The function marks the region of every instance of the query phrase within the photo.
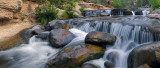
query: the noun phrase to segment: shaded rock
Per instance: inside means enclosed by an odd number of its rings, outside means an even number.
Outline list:
[[[31,29],[33,34],[36,35],[41,34],[39,33],[44,32],[44,27],[40,25],[36,25],[38,26],[35,26]]]
[[[85,62],[90,60],[97,59],[103,56],[105,49],[99,46],[94,45],[90,44],[77,44],[79,45],[70,46],[65,48],[59,52],[57,54],[54,58],[54,56],[52,57],[51,58],[48,63],[48,65],[52,68],[65,68],[63,67],[68,68],[75,68],[81,65]]]
[[[36,26],[35,26],[31,29],[26,29],[22,31],[20,35],[23,40],[26,40],[24,41],[28,43],[30,38],[34,35],[37,35],[45,30],[43,30],[44,28],[42,26],[38,25]]]
[[[88,33],[85,39],[85,43],[96,44],[101,45],[102,44],[106,44],[104,45],[108,44],[112,44],[111,45],[115,43],[116,39],[116,36],[115,36],[111,34],[102,32],[93,31],[89,33]]]
[[[149,68],[151,67],[147,64],[144,64],[138,67],[139,68]]]
[[[33,30],[29,29],[26,29],[22,31],[20,35],[21,38],[27,43],[29,43],[29,39],[33,36],[33,32],[32,34]]]
[[[116,60],[118,59],[119,54],[116,52],[110,52],[106,57],[111,63],[116,64]]]
[[[43,40],[49,40],[49,33],[51,32],[45,31],[47,32],[43,32],[39,34],[35,37],[40,38]]]
[[[145,44],[135,48],[129,55],[128,60],[128,68],[136,68],[141,65],[146,64],[147,64],[152,68],[159,68],[160,66],[160,59],[159,61],[160,57],[160,42],[156,42],[156,43]]]
[[[112,9],[111,11],[111,15],[132,15],[132,14],[131,10],[127,9],[118,8],[116,9]]]
[[[14,16],[14,14],[20,11],[22,7],[22,1],[20,0],[0,0],[0,20],[7,19],[12,19]]]
[[[108,61],[107,60],[104,64],[105,68],[114,68],[114,64],[112,62]]]
[[[135,13],[135,15],[143,15],[143,13],[141,9],[134,8],[133,10]]]
[[[99,68],[99,67],[93,64],[85,63],[87,64],[84,64],[80,67],[83,68]]]
[[[45,26],[45,30],[49,31],[53,29],[69,29],[69,26],[64,22],[66,21],[60,20],[54,20],[50,22]]]
[[[62,47],[66,45],[71,42],[74,38],[75,37],[74,34],[67,30],[63,29],[55,29],[51,31],[49,35],[49,40],[52,45],[52,46],[57,48]]]

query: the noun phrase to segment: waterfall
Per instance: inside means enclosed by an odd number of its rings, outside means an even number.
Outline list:
[[[150,13],[150,11],[144,10],[142,11],[143,15],[144,16],[145,16]]]
[[[132,10],[132,15],[135,16],[135,12],[133,11]]]
[[[106,51],[104,57],[96,60],[93,60],[86,63],[91,63],[99,66],[99,64],[101,68],[105,68],[104,66],[104,62],[107,61],[109,61],[116,65],[115,66],[114,68],[127,68],[127,59],[129,54],[132,50],[134,48],[140,45],[141,44],[151,42],[157,41],[158,40],[154,40],[154,33],[149,30],[148,27],[137,26],[125,25],[124,25],[120,23],[111,23],[103,21],[101,22],[96,22],[86,23],[82,25],[82,26],[77,29],[79,29],[86,32],[97,31],[99,31],[113,34],[117,36],[117,39],[114,45],[111,47],[106,48]],[[106,58],[113,55],[114,57],[116,54],[115,61],[111,61],[110,58]]]

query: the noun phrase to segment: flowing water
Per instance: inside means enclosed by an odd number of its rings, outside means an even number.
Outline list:
[[[106,21],[97,21],[99,22],[85,23],[78,27],[73,26],[75,27],[75,28],[68,30],[71,31],[76,37],[66,46],[75,45],[73,44],[83,43],[86,35],[90,32],[93,31],[99,31],[113,34],[117,36],[117,40],[116,40],[115,44],[110,47],[107,47],[104,55],[102,58],[86,62],[89,63],[91,63],[97,65],[101,68],[106,68],[104,67],[104,63],[105,61],[109,61],[114,64],[115,64],[115,67],[113,68],[127,68],[127,59],[129,54],[132,50],[134,48],[140,45],[140,44],[157,41],[158,40],[154,40],[154,33],[147,28],[148,27],[136,26],[128,25],[124,25],[120,23],[110,23]],[[53,55],[57,53],[60,49],[53,48],[48,45],[49,43],[46,41],[39,39],[34,36],[30,39],[29,44],[22,44],[14,48],[4,51],[0,51],[0,68],[46,68],[46,64],[49,58]],[[110,59],[113,58],[114,60],[114,61]]]

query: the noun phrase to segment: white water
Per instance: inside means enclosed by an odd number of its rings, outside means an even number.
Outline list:
[[[143,12],[142,10],[143,16],[145,16],[150,13],[150,11],[144,10]]]
[[[78,28],[81,30],[82,30],[86,32],[96,31],[100,31],[109,33],[113,34],[117,36],[117,39],[114,45],[111,47],[106,48],[106,53],[105,51],[104,57],[96,60],[93,60],[86,63],[90,63],[100,66],[100,68],[106,68],[104,67],[104,63],[105,61],[109,61],[113,63],[114,64],[115,64],[114,68],[127,68],[127,60],[128,56],[132,49],[138,46],[143,43],[152,42],[153,42],[153,33],[148,31],[147,29],[142,29],[142,27],[140,26],[135,26],[123,25],[119,23],[112,23],[110,26],[108,22],[99,22],[94,24],[96,24],[96,26],[91,26],[89,25],[91,24],[87,23]],[[111,55],[116,55],[115,60],[115,62],[110,61],[110,59],[105,58],[108,56],[112,56],[109,54],[113,53],[115,53]]]
[[[100,31],[109,33],[113,34],[117,36],[117,39],[114,45],[111,47],[106,48],[106,50],[104,55],[102,58],[94,60],[87,62],[88,63],[92,63],[96,65],[100,66],[100,68],[105,68],[104,66],[104,62],[106,61],[110,61],[110,59],[108,59],[105,57],[112,56],[109,54],[114,53],[114,54],[111,55],[115,55],[117,56],[113,59],[115,59],[115,63],[111,61],[116,66],[113,68],[127,68],[127,61],[128,55],[132,49],[140,45],[138,44],[149,42],[153,42],[153,34],[150,32],[144,29],[143,30],[141,26],[135,26],[123,25],[118,23],[114,23],[110,24],[107,22],[97,22],[92,24],[97,24],[94,26],[89,23],[87,23],[83,25],[77,29],[74,28],[69,30],[70,31],[76,36],[76,38],[72,40],[72,42],[67,45],[67,46],[80,43],[84,43],[85,36],[86,36],[88,32],[95,31]],[[56,49],[49,46],[47,42],[41,40],[36,38],[35,36],[34,36],[30,39],[29,44],[23,44],[17,47],[13,48],[9,50],[4,51],[0,51],[0,68],[45,68],[45,66],[49,58],[53,55],[57,53],[60,49]],[[78,30],[79,29],[81,30]]]
[[[133,11],[132,10],[132,15],[135,16],[135,12]]]
[[[52,56],[54,54],[58,52],[58,49],[51,48],[50,45],[49,47],[47,42],[40,42],[40,39],[36,39],[34,36],[30,39],[30,43],[28,44],[23,44],[17,47],[13,48],[9,50],[4,51],[0,51],[0,68],[45,68],[46,63],[48,62],[48,58]]]

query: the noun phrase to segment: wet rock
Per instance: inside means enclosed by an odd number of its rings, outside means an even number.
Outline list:
[[[140,9],[134,8],[133,10],[135,13],[135,15],[143,15],[142,10]]]
[[[34,31],[30,29],[26,29],[22,31],[20,35],[21,38],[27,43],[28,43],[30,38],[35,34],[31,33]]]
[[[93,31],[89,33],[88,33],[85,39],[85,43],[96,44],[101,45],[106,44],[104,45],[108,44],[111,45],[115,43],[116,39],[116,36],[115,36],[111,34],[102,32]]]
[[[40,38],[43,40],[49,40],[49,33],[51,32],[45,31],[47,32],[43,32],[39,34],[35,37]]]
[[[128,68],[136,68],[141,65],[143,64],[147,64],[152,68],[159,68],[160,66],[160,59],[159,61],[160,57],[160,42],[154,42],[156,43],[145,44],[135,48],[129,55],[128,60]]]
[[[105,12],[101,13],[100,12],[100,16],[110,16],[110,14]]]
[[[52,30],[53,29],[69,29],[69,26],[64,22],[66,21],[60,20],[54,20],[50,22],[45,26],[45,30],[48,31]]]
[[[54,58],[54,56],[50,58],[49,63],[48,61],[48,65],[52,68],[65,68],[63,67],[68,68],[75,68],[81,65],[85,62],[90,60],[97,59],[103,56],[105,49],[99,46],[94,45],[90,44],[77,44],[79,45],[70,46],[63,49],[59,52],[57,54]]]
[[[105,68],[114,68],[114,64],[112,62],[108,61],[107,60],[104,64]]]
[[[62,47],[66,45],[72,41],[75,37],[74,34],[67,30],[63,29],[55,29],[51,31],[49,35],[49,40],[52,45],[52,46],[57,48]]]
[[[23,40],[26,40],[24,41],[28,43],[30,38],[34,35],[37,35],[44,31],[42,26],[38,25],[36,26],[35,26],[31,29],[26,29],[22,31],[20,35]]]
[[[80,67],[83,68],[100,68],[97,66],[93,64],[87,63],[85,64],[84,64]]]
[[[36,35],[41,34],[39,33],[44,32],[44,27],[40,25],[36,25],[38,26],[35,26],[31,29],[33,34]]]
[[[144,64],[138,67],[139,68],[149,68],[151,67],[147,64]]]
[[[128,9],[123,9],[120,8],[116,9],[112,9],[111,14],[112,15],[132,15],[132,12]]]
[[[116,60],[118,59],[119,54],[116,52],[113,52],[109,53],[106,57],[108,60],[114,64],[116,64]]]

